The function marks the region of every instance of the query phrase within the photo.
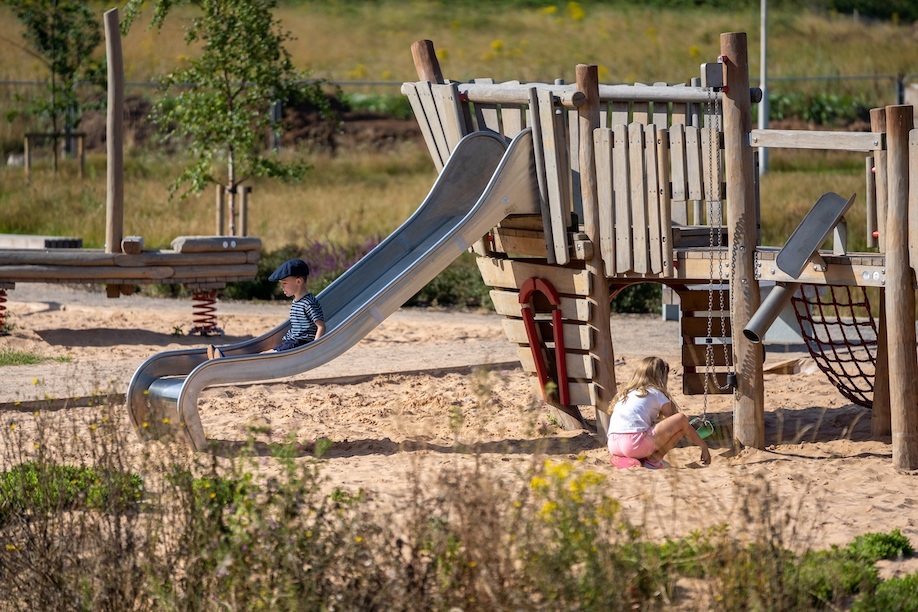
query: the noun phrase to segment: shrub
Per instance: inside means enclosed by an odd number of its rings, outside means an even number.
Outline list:
[[[865,593],[854,602],[851,609],[855,612],[914,612],[918,611],[918,574],[912,574],[904,577],[892,578],[879,584],[873,593],[869,592]]]
[[[848,547],[848,552],[854,557],[873,563],[883,559],[890,559],[912,555],[914,550],[909,540],[897,529],[887,534],[881,533],[870,533],[858,536],[854,540]]]

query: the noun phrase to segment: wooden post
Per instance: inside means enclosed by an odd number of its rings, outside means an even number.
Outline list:
[[[30,175],[32,156],[30,138],[27,133],[24,137],[24,169],[25,181],[27,185],[30,180]]]
[[[240,186],[239,188],[241,196],[240,199],[240,229],[239,236],[248,236],[248,213],[249,195],[252,189],[250,186]]]
[[[122,49],[118,13],[118,9],[109,9],[104,15],[107,60],[108,69],[106,145],[107,149],[107,194],[106,217],[106,253],[120,252],[123,235],[123,128],[124,82]]]
[[[762,345],[751,342],[741,333],[760,306],[760,293],[755,273],[755,256],[758,220],[755,214],[755,171],[749,137],[751,129],[751,108],[746,33],[723,33],[720,38],[726,85],[723,97],[724,139],[726,183],[728,243],[731,255],[730,292],[734,367],[737,374],[737,386],[734,392],[734,442],[737,448],[747,446],[764,449],[764,386]]]
[[[871,414],[871,433],[873,438],[877,438],[891,434],[889,364],[888,360],[889,356],[885,290],[880,288],[879,297],[879,304],[875,312],[880,319],[877,334],[877,349],[874,379],[874,391]]]
[[[916,354],[915,305],[915,275],[908,262],[908,217],[918,211],[909,211],[909,168],[908,137],[914,123],[912,106],[898,105],[886,107],[887,147],[887,168],[886,255],[886,312],[888,336],[890,379],[890,410],[891,416],[893,464],[899,470],[918,470],[918,358]]]
[[[429,40],[420,40],[415,42],[411,46],[411,52],[419,80],[439,84],[444,84],[444,80],[438,60],[435,53],[433,42]]]
[[[85,134],[77,134],[76,139],[77,152],[79,163],[79,177],[82,181],[85,176]]]
[[[578,108],[580,169],[580,181],[585,233],[594,246],[592,253],[586,260],[586,270],[591,278],[589,299],[591,303],[590,325],[596,341],[591,356],[597,364],[593,379],[596,390],[596,410],[597,436],[605,443],[611,409],[611,401],[617,389],[614,368],[614,351],[612,343],[610,321],[610,292],[599,247],[601,243],[593,135],[593,131],[599,127],[599,87],[597,66],[580,65],[576,67],[577,89],[586,96],[586,102]]]
[[[225,235],[225,209],[224,205],[226,188],[221,184],[217,184],[215,188],[216,193],[215,210],[215,235]]]

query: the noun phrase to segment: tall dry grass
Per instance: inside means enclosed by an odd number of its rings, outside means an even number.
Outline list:
[[[303,183],[254,182],[249,207],[249,234],[260,237],[268,251],[289,244],[309,244],[316,241],[347,245],[388,235],[418,207],[437,176],[426,152],[408,143],[403,149],[391,153],[357,152],[338,157],[316,154],[307,156],[313,166]],[[104,245],[106,216],[106,169],[104,156],[90,155],[87,161],[84,180],[79,180],[76,160],[62,160],[57,174],[52,173],[48,159],[42,157],[27,185],[22,168],[0,167],[0,231],[82,237],[84,246],[96,248]],[[125,173],[124,235],[142,235],[148,248],[167,248],[174,237],[185,235],[207,235],[215,233],[215,193],[210,190],[183,200],[170,194],[169,185],[180,170],[180,160],[135,151],[127,155]]]
[[[561,78],[572,80],[576,63],[598,63],[602,81],[679,81],[696,74],[700,61],[713,61],[719,53],[719,33],[729,31],[747,31],[752,75],[759,72],[759,8],[735,10],[664,10],[635,7],[592,6],[585,2],[572,2],[540,8],[510,7],[423,1],[340,3],[311,2],[283,4],[276,15],[296,37],[289,47],[298,66],[328,80],[404,81],[415,77],[408,48],[413,41],[427,37],[436,43],[445,75],[459,80],[488,76],[498,79],[541,80]],[[873,22],[840,15],[821,15],[794,9],[771,9],[768,64],[770,76],[805,76],[916,73],[918,49],[910,24]],[[192,9],[178,7],[160,32],[147,29],[149,14],[143,15],[124,39],[125,74],[129,81],[150,80],[187,60],[197,52],[183,43],[183,23]],[[1,7],[0,19],[11,26],[0,43],[0,79],[40,80],[46,68],[22,49],[16,22],[7,8]],[[99,6],[100,22],[102,12],[110,6]]]
[[[603,82],[682,81],[698,73],[698,63],[717,58],[720,31],[748,31],[752,75],[758,71],[758,11],[686,11],[592,6],[580,2],[542,8],[467,6],[436,2],[312,3],[284,4],[276,14],[297,37],[289,46],[299,66],[330,80],[379,80],[397,82],[416,78],[408,49],[417,38],[434,39],[445,75],[462,80],[481,76],[525,80],[572,79],[576,63],[598,63]],[[316,167],[302,184],[255,183],[249,233],[262,237],[267,248],[314,240],[353,242],[388,233],[418,205],[434,180],[432,165],[417,148],[408,146],[385,155],[351,151],[333,160],[319,155],[309,157]],[[778,76],[912,73],[918,65],[918,43],[908,25],[860,21],[849,17],[772,10],[769,38],[769,74]],[[79,235],[87,246],[101,246],[104,234],[104,162],[91,158],[86,181],[77,182],[66,162],[59,176],[44,174],[28,188],[23,186],[19,169],[0,170],[3,203],[0,231]],[[780,245],[809,207],[824,190],[859,194],[859,202],[849,220],[853,249],[863,244],[863,161],[828,159],[812,153],[796,157],[773,153],[773,170],[762,183],[763,243]],[[126,190],[125,233],[143,235],[148,246],[166,246],[174,236],[214,232],[213,194],[209,193],[183,201],[169,199],[167,189],[182,160],[131,152]],[[148,29],[145,14],[124,39],[126,75],[132,81],[151,80],[197,53],[182,43],[182,22],[191,9],[179,8],[159,33]],[[19,49],[18,30],[13,27],[0,55],[0,76],[10,79],[42,79],[42,65]],[[836,91],[853,89],[880,105],[894,101],[884,83],[857,82],[798,86]],[[27,124],[0,126],[0,142],[19,143]],[[5,111],[14,110],[15,98],[3,96]],[[4,23],[16,23],[6,8],[0,8]]]

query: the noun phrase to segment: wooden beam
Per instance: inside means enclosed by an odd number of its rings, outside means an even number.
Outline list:
[[[517,318],[521,317],[521,306],[519,302],[519,293],[511,291],[491,290],[490,295],[496,311],[500,315]],[[590,303],[587,299],[567,297],[560,297],[562,316],[565,320],[585,322],[589,321],[591,312]],[[535,293],[533,299],[533,307],[537,313],[549,313],[552,308],[543,294]]]
[[[589,296],[591,280],[589,275],[585,270],[548,265],[543,263],[530,262],[519,260],[509,260],[486,257],[478,257],[476,260],[485,283],[492,287],[515,289],[519,289],[524,281],[532,277],[539,277],[548,280],[560,294]]]
[[[876,151],[885,149],[885,135],[881,132],[847,132],[790,130],[752,129],[750,136],[752,147],[796,149],[812,149],[850,151]]]

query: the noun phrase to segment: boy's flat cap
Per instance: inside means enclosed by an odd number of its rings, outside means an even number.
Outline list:
[[[299,259],[289,259],[282,264],[269,276],[269,281],[276,282],[282,279],[290,276],[299,277],[308,277],[310,272],[307,264],[303,261]]]

